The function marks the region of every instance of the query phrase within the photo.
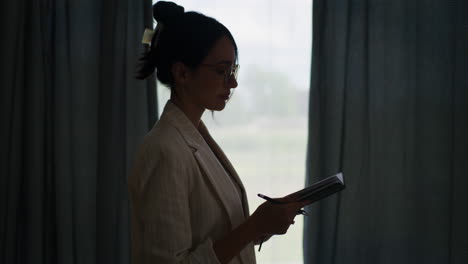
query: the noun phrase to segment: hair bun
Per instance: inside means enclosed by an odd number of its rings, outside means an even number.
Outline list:
[[[158,1],[157,3],[153,5],[153,16],[156,21],[165,24],[169,24],[176,19],[184,14],[184,7],[178,5],[172,2],[162,1]]]

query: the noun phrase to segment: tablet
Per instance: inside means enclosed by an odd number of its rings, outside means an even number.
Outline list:
[[[296,197],[296,201],[302,201],[309,200],[312,202],[310,203],[320,200],[344,189],[345,187],[344,181],[344,177],[342,172],[335,174],[317,182],[308,187],[291,194],[291,196]]]

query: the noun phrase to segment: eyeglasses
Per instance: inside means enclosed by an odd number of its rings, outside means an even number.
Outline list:
[[[209,67],[214,68],[215,72],[223,76],[224,80],[224,83],[226,86],[233,77],[237,82],[237,77],[239,68],[239,64],[235,64],[231,65],[228,67],[226,67],[226,64],[222,63],[218,63],[220,64],[200,64],[200,66],[205,66]]]

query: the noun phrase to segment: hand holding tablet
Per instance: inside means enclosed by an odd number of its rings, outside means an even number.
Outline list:
[[[310,186],[296,192],[290,194],[286,196],[288,201],[281,201],[277,199],[274,199],[262,194],[258,194],[258,196],[274,204],[281,204],[297,202],[304,201],[310,201],[309,205],[310,204],[316,201],[320,200],[344,189],[345,187],[344,180],[342,172],[333,175],[328,177],[315,183]],[[308,215],[303,209],[297,212],[299,214]],[[259,247],[258,251],[260,251],[262,244],[263,240],[262,240]]]

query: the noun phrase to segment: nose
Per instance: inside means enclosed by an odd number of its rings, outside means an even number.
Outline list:
[[[236,88],[238,85],[238,83],[235,77],[233,76],[232,75],[229,79],[227,84],[228,88]]]

